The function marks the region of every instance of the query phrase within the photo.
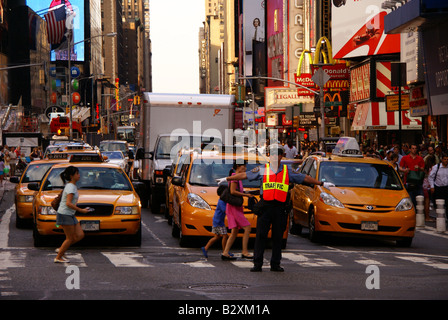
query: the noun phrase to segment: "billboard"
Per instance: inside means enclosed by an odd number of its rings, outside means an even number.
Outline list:
[[[253,66],[253,55],[254,53],[253,42],[265,42],[265,33],[264,35],[265,23],[264,0],[258,0],[256,1],[243,1],[243,35],[244,39],[243,40],[245,65],[244,66],[244,75],[248,76],[252,76]]]
[[[444,115],[448,114],[448,39],[446,35],[448,26],[448,22],[444,22],[437,25],[437,27],[426,29],[422,31],[424,53],[427,71],[426,74],[426,83],[428,92],[432,115]]]
[[[66,7],[75,14],[71,18],[67,18],[66,25],[67,28],[73,30],[73,38],[72,43],[76,43],[85,39],[84,30],[84,0],[65,0]],[[27,5],[41,17],[45,20],[44,16],[50,8],[54,8],[64,2],[63,0],[27,0]],[[83,62],[85,59],[85,42],[81,42],[73,47],[71,53],[72,61],[78,61]],[[68,60],[67,46],[63,44],[58,48],[51,51],[51,61],[62,60]]]
[[[332,0],[332,35],[333,53],[335,59],[340,59],[374,55],[396,53],[400,52],[400,34],[385,34],[384,29],[384,18],[390,10],[380,8],[384,0]]]
[[[283,0],[272,0],[267,2],[267,55],[268,53],[267,62],[268,76],[270,77],[283,79],[284,71],[284,51],[284,15]],[[283,82],[268,80],[268,86],[283,85]]]

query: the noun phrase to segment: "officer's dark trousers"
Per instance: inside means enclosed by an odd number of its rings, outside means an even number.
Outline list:
[[[269,230],[272,224],[272,233],[271,237],[272,241],[272,254],[270,263],[271,267],[275,267],[280,266],[282,242],[283,234],[287,225],[287,215],[285,212],[285,208],[283,203],[275,201],[267,205],[263,206],[261,216],[258,216],[256,237],[254,251],[254,267],[261,267],[263,263],[263,257]]]

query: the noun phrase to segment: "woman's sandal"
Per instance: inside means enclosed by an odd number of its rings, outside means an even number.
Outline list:
[[[54,263],[68,263],[71,262],[67,259],[61,258],[57,259],[59,258],[55,258],[54,261]]]

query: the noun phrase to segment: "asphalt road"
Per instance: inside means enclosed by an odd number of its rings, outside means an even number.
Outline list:
[[[210,250],[208,259],[204,258],[199,247],[208,239],[203,239],[190,248],[180,248],[177,240],[171,236],[171,228],[161,214],[155,215],[145,208],[143,212],[142,247],[128,247],[122,245],[119,238],[87,238],[70,250],[68,254],[71,263],[66,265],[52,263],[55,256],[54,250],[60,243],[60,239],[56,240],[54,247],[33,248],[32,229],[16,229],[12,191],[5,195],[0,211],[0,300],[155,300],[174,301],[167,310],[172,313],[184,312],[185,302],[196,303],[203,301],[205,306],[211,301],[219,301],[214,315],[223,315],[222,304],[234,303],[253,304],[277,308],[273,301],[280,300],[283,304],[295,300],[390,300],[443,300],[448,299],[448,234],[439,234],[430,226],[417,231],[413,244],[410,248],[397,248],[393,242],[339,238],[328,238],[319,243],[311,243],[307,238],[307,229],[300,236],[289,235],[287,247],[283,252],[282,266],[286,269],[284,273],[270,272],[269,267],[270,249],[266,251],[263,273],[250,273],[251,262],[240,258],[241,246],[237,242],[233,250],[238,259],[232,262],[220,260],[220,249],[218,245]],[[247,312],[256,312],[253,308]]]

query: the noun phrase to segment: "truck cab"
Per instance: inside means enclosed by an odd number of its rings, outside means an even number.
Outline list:
[[[195,135],[186,134],[184,135],[175,135],[166,133],[164,134],[159,134],[156,140],[154,148],[150,153],[149,171],[150,185],[150,198],[149,198],[151,209],[153,213],[159,213],[161,204],[165,203],[165,190],[167,177],[164,173],[164,169],[171,166],[178,153],[182,149],[191,149],[200,151],[205,149],[210,151],[220,149],[222,145],[222,140],[218,137]]]

